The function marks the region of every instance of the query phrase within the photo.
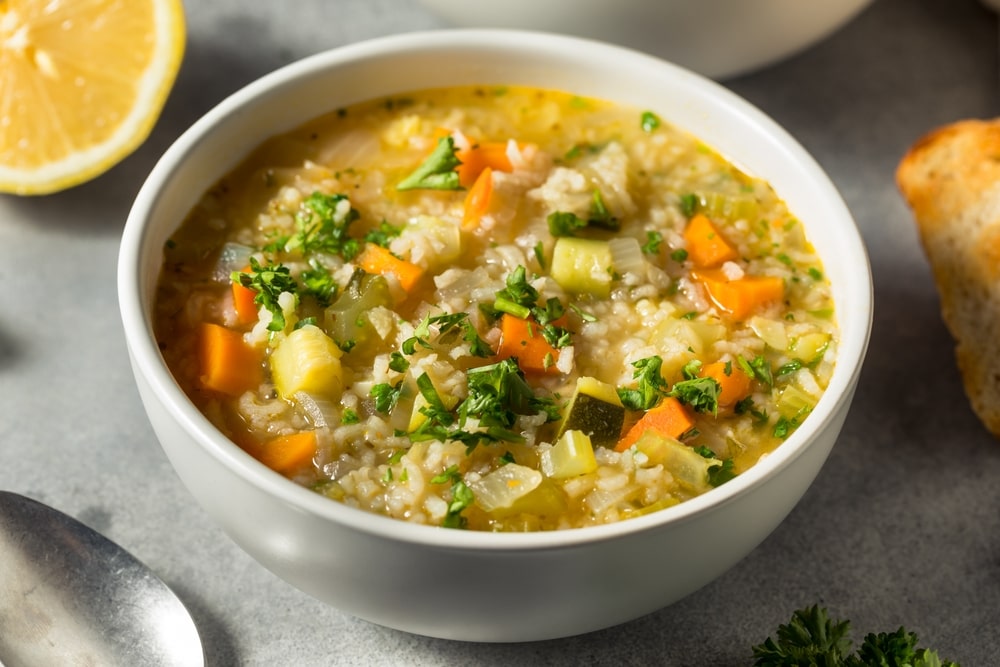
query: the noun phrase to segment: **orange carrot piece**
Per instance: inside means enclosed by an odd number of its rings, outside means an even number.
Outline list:
[[[412,291],[424,274],[424,270],[415,264],[394,256],[388,249],[370,242],[356,260],[359,267],[369,273],[382,275],[391,274],[395,276],[403,290],[408,293]]]
[[[467,188],[472,186],[477,180],[483,170],[487,168],[498,171],[507,172],[512,171],[513,167],[507,154],[507,142],[485,142],[487,143],[476,144],[467,149],[458,150],[455,155],[463,163],[455,169],[459,175],[460,184]]]
[[[254,301],[257,295],[257,291],[244,286],[240,282],[232,281],[232,293],[234,306],[237,316],[237,321],[241,324],[245,325],[255,323],[258,319],[258,309],[257,305]],[[249,273],[251,270],[251,266],[242,268],[241,273]]]
[[[246,344],[241,333],[216,324],[206,322],[200,325],[198,340],[198,355],[200,367],[200,382],[204,388],[233,396],[237,396],[248,390],[256,387],[262,382],[263,376],[262,364],[263,358],[262,352]]]
[[[678,438],[694,426],[694,421],[686,408],[675,397],[666,397],[658,404],[646,412],[626,433],[619,441],[615,447],[615,451],[624,452],[639,440],[646,431],[652,430],[661,435],[672,438]]]
[[[716,226],[703,214],[698,213],[692,217],[683,233],[686,242],[688,257],[696,267],[705,268],[717,267],[727,261],[736,260],[739,256],[737,250],[728,242]]]
[[[492,184],[492,175],[493,171],[491,167],[485,167],[480,173],[466,196],[462,224],[462,229],[470,229],[476,226],[489,207],[493,189]]]
[[[263,444],[258,451],[257,459],[273,470],[286,475],[291,474],[310,464],[316,452],[317,442],[315,431],[305,431],[277,437]]]
[[[770,276],[748,276],[732,281],[719,269],[707,269],[692,272],[692,277],[702,283],[713,303],[736,320],[744,320],[761,307],[768,303],[781,300],[784,296],[784,284],[781,278]]]
[[[539,373],[558,374],[559,372],[555,365],[559,358],[559,352],[548,343],[542,334],[540,325],[532,318],[524,319],[505,313],[500,321],[501,335],[497,356],[503,359],[515,357],[521,370],[527,373]]]
[[[714,378],[720,385],[718,400],[719,407],[724,409],[733,406],[749,394],[751,386],[751,378],[735,363],[728,364],[729,374],[726,373],[727,364],[723,362],[716,362],[704,365],[701,371],[701,376]]]

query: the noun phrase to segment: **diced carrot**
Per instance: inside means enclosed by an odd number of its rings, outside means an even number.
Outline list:
[[[258,320],[258,306],[254,301],[257,295],[257,291],[247,287],[236,281],[232,281],[232,293],[234,306],[239,324],[245,325],[253,323]],[[242,268],[241,273],[247,273],[251,271],[251,266]]]
[[[304,431],[276,437],[259,447],[257,459],[273,470],[286,475],[291,474],[310,464],[316,452],[317,442],[315,431]]]
[[[263,378],[263,352],[246,344],[241,333],[213,323],[205,323],[200,324],[198,340],[198,354],[200,366],[200,382],[204,388],[232,396],[236,396],[259,385]]]
[[[524,319],[505,313],[500,321],[501,335],[497,355],[503,359],[515,357],[521,370],[527,373],[539,373],[558,374],[559,372],[555,365],[559,358],[559,351],[550,345],[542,334],[540,325],[532,318]]]
[[[739,256],[737,250],[729,243],[716,226],[703,214],[698,213],[692,217],[684,231],[684,236],[689,259],[699,268],[710,268],[719,266],[727,261],[736,260]]]
[[[672,438],[678,438],[694,426],[694,421],[686,408],[675,397],[666,397],[658,404],[646,412],[626,433],[619,441],[615,447],[615,451],[623,452],[636,443],[646,431],[652,430],[661,435]]]
[[[455,169],[459,175],[460,184],[467,188],[472,186],[477,180],[483,170],[487,168],[497,171],[508,172],[512,171],[513,167],[507,154],[508,142],[487,142],[473,145],[469,148],[456,151],[456,157],[463,163]]]
[[[403,290],[408,293],[412,291],[424,274],[424,270],[415,264],[394,256],[388,249],[370,242],[356,261],[361,268],[368,273],[382,275],[391,274],[395,276]]]
[[[492,177],[493,171],[491,167],[485,167],[480,173],[466,196],[462,224],[462,229],[470,229],[476,226],[489,207],[493,189],[492,184]]]
[[[720,386],[718,398],[718,404],[720,408],[729,408],[749,394],[751,385],[751,378],[743,371],[741,367],[734,363],[715,362],[703,366],[700,373],[702,377],[710,377],[716,380]]]
[[[771,276],[747,276],[731,281],[720,269],[707,269],[692,272],[692,277],[703,285],[713,303],[735,320],[743,320],[765,304],[781,300],[784,296],[784,284],[782,278]]]

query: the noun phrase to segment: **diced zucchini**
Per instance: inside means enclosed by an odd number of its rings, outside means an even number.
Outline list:
[[[559,438],[550,450],[543,452],[541,460],[541,467],[546,476],[556,479],[564,479],[594,472],[598,467],[591,439],[588,435],[578,430],[567,430]]]
[[[575,390],[559,428],[557,437],[561,438],[566,433],[574,430],[586,435],[594,446],[613,447],[620,437],[625,415],[625,410],[615,388],[592,377],[580,377],[577,381]]]
[[[307,325],[293,331],[280,342],[271,354],[270,361],[273,382],[280,396],[287,399],[297,392],[305,392],[310,394],[334,398],[340,394],[342,387],[341,351],[331,338],[314,325]]]
[[[591,294],[599,298],[609,297],[613,268],[612,257],[608,242],[599,240],[570,237],[560,237],[555,241],[551,265],[551,277],[569,292]]]

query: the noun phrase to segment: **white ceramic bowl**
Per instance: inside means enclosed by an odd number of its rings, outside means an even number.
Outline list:
[[[128,348],[141,397],[162,447],[191,494],[240,546],[277,575],[314,596],[361,618],[414,633],[463,640],[518,641],[560,637],[603,628],[652,612],[698,589],[737,563],[778,525],[812,482],[833,445],[847,414],[867,345],[872,314],[872,288],[866,252],[848,209],[822,170],[788,134],[753,107],[705,78],[639,53],[567,37],[502,31],[447,31],[390,37],[340,48],[294,63],[247,86],[204,116],[166,152],[139,193],[124,229],[119,266],[120,304]],[[751,172],[768,179],[803,221],[832,281],[842,334],[838,363],[828,389],[810,417],[775,453],[735,480],[676,507],[614,525],[535,534],[492,534],[413,525],[355,510],[315,494],[270,471],[220,434],[183,394],[160,357],[151,327],[151,307],[165,241],[203,192],[262,140],[326,111],[366,99],[419,88],[468,83],[520,84],[567,89],[648,109],[695,134]]]
[[[483,28],[510,28],[548,31],[598,39],[639,49],[714,78],[723,78],[745,73],[775,63],[817,43],[844,25],[873,1],[867,0],[675,0],[506,0],[500,2],[485,2],[473,0],[421,0],[425,6],[455,26]]]

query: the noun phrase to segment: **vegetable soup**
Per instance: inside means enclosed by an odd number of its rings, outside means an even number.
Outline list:
[[[514,87],[477,86],[415,92],[337,110],[264,144],[206,193],[166,245],[155,310],[156,335],[166,361],[185,392],[218,428],[261,463],[335,501],[410,522],[487,531],[551,530],[609,523],[671,506],[728,482],[772,451],[806,419],[828,384],[836,357],[837,331],[830,285],[799,221],[772,189],[655,113],[556,91]]]

